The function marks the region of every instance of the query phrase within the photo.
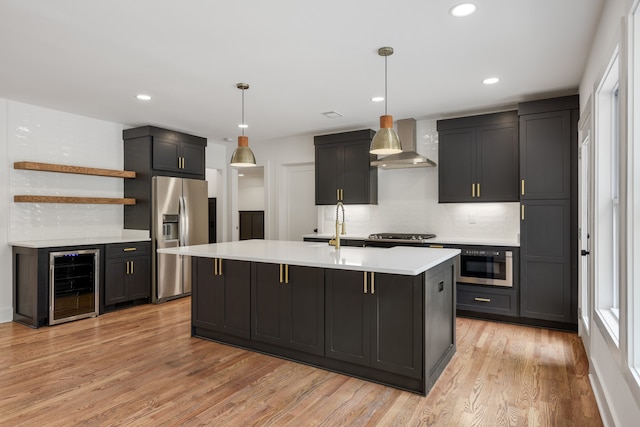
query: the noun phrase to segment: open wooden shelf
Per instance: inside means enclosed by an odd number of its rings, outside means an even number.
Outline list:
[[[80,204],[111,204],[134,205],[136,204],[136,198],[111,198],[87,197],[50,196],[25,195],[14,195],[14,202],[46,203],[57,203]]]
[[[136,171],[105,169],[76,166],[46,163],[23,161],[23,162],[14,162],[14,169],[30,170],[65,173],[89,175],[123,178],[136,178]]]

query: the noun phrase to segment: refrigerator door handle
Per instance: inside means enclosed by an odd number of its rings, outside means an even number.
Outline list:
[[[186,246],[187,227],[188,227],[187,221],[188,221],[186,213],[187,213],[186,208],[186,201],[184,197],[180,195],[179,200],[179,246]]]

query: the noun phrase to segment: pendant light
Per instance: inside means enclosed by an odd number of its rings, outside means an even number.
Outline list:
[[[385,57],[385,92],[384,96],[385,108],[385,114],[380,117],[380,128],[371,141],[370,149],[370,153],[380,155],[396,154],[402,152],[401,144],[397,134],[393,128],[393,119],[391,115],[387,115],[387,57],[393,54],[393,47],[382,47],[378,49],[378,55]]]
[[[250,88],[248,83],[238,83],[237,88],[242,90],[242,121],[239,126],[242,130],[242,135],[238,137],[238,145],[231,158],[230,165],[234,167],[252,167],[256,166],[256,163],[254,155],[248,144],[248,137],[244,135],[244,130],[247,126],[244,120],[244,91]]]

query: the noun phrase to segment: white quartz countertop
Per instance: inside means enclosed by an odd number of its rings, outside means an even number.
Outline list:
[[[72,246],[79,246],[120,243],[143,241],[150,241],[150,237],[131,236],[121,235],[119,236],[85,237],[71,238],[22,241],[15,241],[9,242],[10,246],[33,248],[61,247]]]
[[[383,248],[342,247],[338,250],[326,243],[265,240],[246,240],[242,241],[180,247],[175,248],[157,249],[158,253],[174,254],[201,257],[239,260],[327,268],[409,275],[417,275],[434,267],[458,255],[461,251],[457,249],[440,249],[405,247]]]

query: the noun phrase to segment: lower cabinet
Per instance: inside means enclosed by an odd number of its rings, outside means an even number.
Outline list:
[[[107,244],[105,250],[105,278],[103,300],[103,307],[107,310],[121,303],[150,298],[150,241],[118,244]]]
[[[280,264],[193,257],[192,332],[195,336],[250,349],[423,394],[429,391],[455,352],[455,260],[451,259],[423,273],[413,276]]]
[[[423,341],[423,275],[410,276],[327,269],[326,274],[326,357],[371,367],[415,378],[422,378],[424,373],[422,361]]]
[[[324,269],[318,268],[266,263],[252,263],[251,278],[251,338],[254,340],[274,344],[318,355],[324,355]]]
[[[517,290],[512,288],[501,288],[493,286],[472,285],[457,283],[457,309],[481,313],[487,313],[511,316],[518,316],[518,308],[519,304]]]
[[[250,338],[250,295],[251,263],[247,261],[225,260],[218,258],[205,258],[193,257],[192,316],[192,323],[193,327],[199,327],[243,338]]]
[[[577,292],[577,283],[571,280],[572,250],[569,230],[571,226],[571,209],[570,200],[527,200],[522,202],[521,235],[521,289],[520,316],[528,318],[575,324],[577,316],[575,312]]]
[[[428,379],[428,389],[434,384],[440,373],[445,367],[455,348],[455,334],[456,318],[455,309],[456,305],[455,280],[455,269],[452,262],[443,264],[425,272],[425,290],[426,294],[425,313],[426,318],[424,324],[427,325],[426,338],[425,364],[427,371],[425,375]]]

